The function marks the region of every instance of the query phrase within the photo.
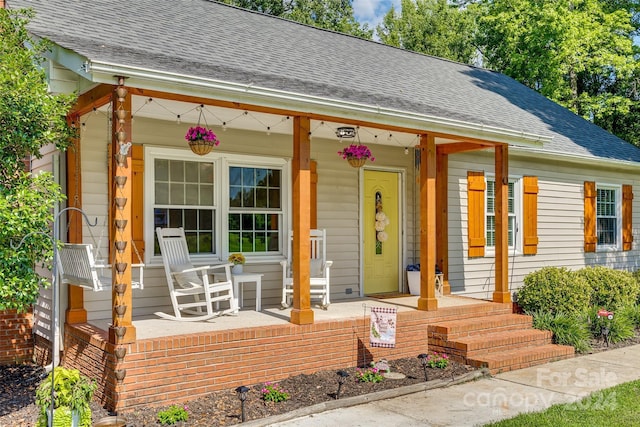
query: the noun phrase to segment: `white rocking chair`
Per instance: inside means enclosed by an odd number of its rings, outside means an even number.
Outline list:
[[[111,270],[111,265],[97,261],[94,256],[93,246],[90,244],[78,244],[64,243],[57,251],[58,254],[57,261],[61,279],[61,283],[75,285],[95,291],[99,291],[111,289],[111,278],[104,273]],[[131,264],[133,274],[133,269],[137,269],[137,280],[132,279],[132,289],[144,289],[143,276],[144,263]]]
[[[321,299],[321,307],[326,310],[330,303],[330,268],[333,262],[326,259],[326,230],[312,229],[310,232],[311,247],[310,266],[310,298]],[[292,246],[293,233],[291,231],[288,239],[289,245],[288,260],[280,262],[283,269],[283,283],[281,308],[286,308],[290,306],[293,295]]]
[[[174,311],[174,315],[156,311],[157,316],[167,319],[182,321],[204,321],[223,314],[237,314],[238,308],[233,292],[230,263],[211,266],[194,267],[191,262],[183,228],[156,228],[156,232],[165,270],[170,296]],[[214,273],[225,273],[225,281],[211,282]],[[224,310],[218,310],[218,304],[224,301],[229,301],[229,308]]]

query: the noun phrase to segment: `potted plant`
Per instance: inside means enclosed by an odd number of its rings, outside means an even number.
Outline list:
[[[233,253],[228,256],[228,261],[234,264],[232,271],[234,274],[238,274],[243,272],[243,266],[246,260],[242,253]]]
[[[366,162],[369,158],[372,162],[376,160],[372,155],[372,153],[366,145],[362,144],[352,144],[337,153],[343,158],[347,160],[351,166],[357,168],[363,166]]]
[[[197,125],[199,126],[190,127],[185,137],[191,149],[196,154],[201,155],[205,155],[212,151],[214,146],[218,146],[220,142],[214,132],[208,128]]]
[[[49,425],[48,420],[51,413],[52,381],[54,398],[53,406],[54,412],[52,425],[62,427],[92,427],[90,404],[97,386],[95,382],[84,376],[76,369],[69,369],[62,367],[56,367],[38,387],[36,391],[36,404],[41,408],[36,427],[45,427]]]

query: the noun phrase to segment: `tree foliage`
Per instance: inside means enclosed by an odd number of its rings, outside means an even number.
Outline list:
[[[40,66],[44,60],[42,55],[50,45],[44,40],[35,40],[27,33],[26,24],[33,14],[27,10],[17,11],[0,9],[0,86],[0,148],[2,152],[0,159],[0,182],[4,185],[9,185],[23,167],[22,160],[29,156],[41,157],[40,149],[50,143],[64,149],[69,142],[70,130],[66,123],[66,116],[74,97],[66,95],[54,95],[49,93],[44,70]]]
[[[71,132],[65,118],[73,100],[73,96],[53,95],[49,93],[45,74],[40,66],[48,45],[46,41],[35,40],[28,34],[26,26],[32,15],[29,11],[0,9],[0,109],[0,233],[0,309],[27,310],[37,299],[40,283],[47,284],[46,280],[37,273],[36,265],[50,262],[52,253],[51,226],[53,209],[62,198],[59,186],[55,184],[51,174],[32,175],[24,171],[24,159],[30,156],[41,158],[41,147],[54,143],[61,150],[67,146]],[[14,248],[27,236],[20,248]]]
[[[382,23],[376,28],[376,33],[382,42],[386,44],[417,52],[423,53],[464,63],[472,63],[476,57],[476,49],[473,43],[473,15],[469,9],[461,8],[446,0],[401,0],[401,9],[398,13],[393,6],[384,17]]]
[[[636,86],[637,60],[634,56],[632,37],[636,29],[629,10],[613,8],[614,1],[608,3],[598,0],[486,0],[476,5],[480,11],[478,23],[477,42],[486,66],[510,76],[587,119],[621,136],[630,136],[622,118],[627,116],[637,99]]]
[[[288,19],[308,25],[343,33],[367,39],[372,37],[373,31],[365,24],[361,24],[355,19],[351,0],[300,0],[294,1],[272,0],[224,0],[225,3],[252,10]]]

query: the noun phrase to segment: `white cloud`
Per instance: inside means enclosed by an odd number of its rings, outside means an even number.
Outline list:
[[[392,3],[398,11],[400,8],[400,0],[353,0],[352,7],[353,5],[354,15],[357,21],[363,24],[368,24],[370,28],[374,28],[381,23],[383,16],[388,12]]]

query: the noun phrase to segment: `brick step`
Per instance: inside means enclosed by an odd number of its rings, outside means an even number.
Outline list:
[[[530,347],[514,350],[493,352],[466,359],[468,364],[475,367],[483,367],[488,368],[491,374],[495,374],[542,364],[550,362],[574,357],[574,348],[570,346],[550,344],[540,346]]]
[[[476,318],[448,321],[435,323],[428,326],[428,335],[429,339],[439,339],[447,341],[451,341],[459,338],[487,334],[503,331],[518,329],[530,329],[532,325],[532,317],[527,315],[513,314],[501,314],[499,315],[487,316]]]
[[[438,307],[437,311],[426,312],[431,323],[435,323],[472,318],[477,318],[505,314],[509,314],[513,312],[512,304],[497,303],[489,302],[478,302],[480,303],[446,307]],[[463,299],[465,297],[457,297]]]
[[[444,352],[461,356],[463,358],[470,358],[493,352],[500,352],[534,346],[540,346],[552,343],[552,332],[534,329],[520,329],[516,330],[510,330],[459,338],[439,344],[448,349]]]

